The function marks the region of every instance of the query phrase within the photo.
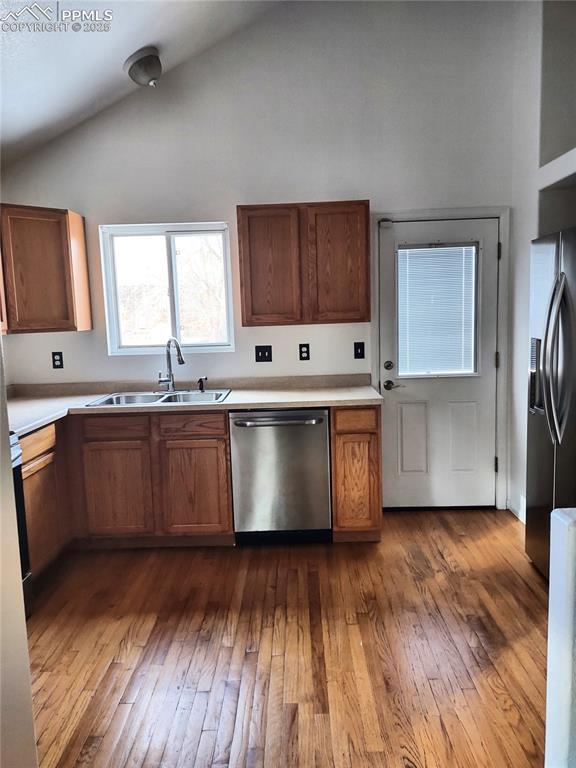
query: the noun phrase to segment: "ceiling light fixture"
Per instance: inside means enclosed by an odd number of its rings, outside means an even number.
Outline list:
[[[123,68],[132,80],[139,85],[155,87],[162,73],[162,67],[157,48],[152,46],[148,46],[140,49],[131,55],[125,62]]]

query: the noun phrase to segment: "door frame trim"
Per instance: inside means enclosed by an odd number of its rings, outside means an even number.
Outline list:
[[[496,373],[496,437],[495,454],[498,458],[498,471],[496,475],[496,508],[508,509],[509,461],[509,426],[508,422],[509,406],[509,305],[508,297],[510,264],[510,206],[489,206],[487,207],[414,209],[375,213],[371,213],[371,225],[373,249],[372,268],[372,282],[377,288],[372,294],[372,326],[371,341],[373,351],[371,372],[372,384],[380,393],[381,349],[380,340],[381,308],[380,227],[387,220],[393,223],[419,221],[474,219],[495,219],[498,223],[498,240],[500,244],[500,255],[497,278],[497,350],[500,356],[500,363]]]

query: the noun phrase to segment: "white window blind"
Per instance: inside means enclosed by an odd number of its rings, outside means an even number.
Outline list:
[[[433,247],[413,247],[399,248],[397,252],[397,289],[398,373],[405,376],[430,375],[468,374],[476,372],[476,297],[477,245],[448,245]]]

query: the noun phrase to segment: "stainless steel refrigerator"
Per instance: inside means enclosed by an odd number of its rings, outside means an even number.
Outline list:
[[[532,246],[530,272],[530,358],[528,396],[526,529],[525,551],[540,572],[548,579],[550,556],[550,515],[554,508],[576,506],[576,403],[574,382],[576,377],[576,228],[534,240]]]

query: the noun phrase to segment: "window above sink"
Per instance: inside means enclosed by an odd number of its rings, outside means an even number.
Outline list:
[[[224,222],[196,223],[162,224],[104,225],[99,227],[103,270],[108,348],[109,355],[157,354],[163,352],[166,338],[175,336],[185,352],[234,351],[234,339],[228,225]]]

